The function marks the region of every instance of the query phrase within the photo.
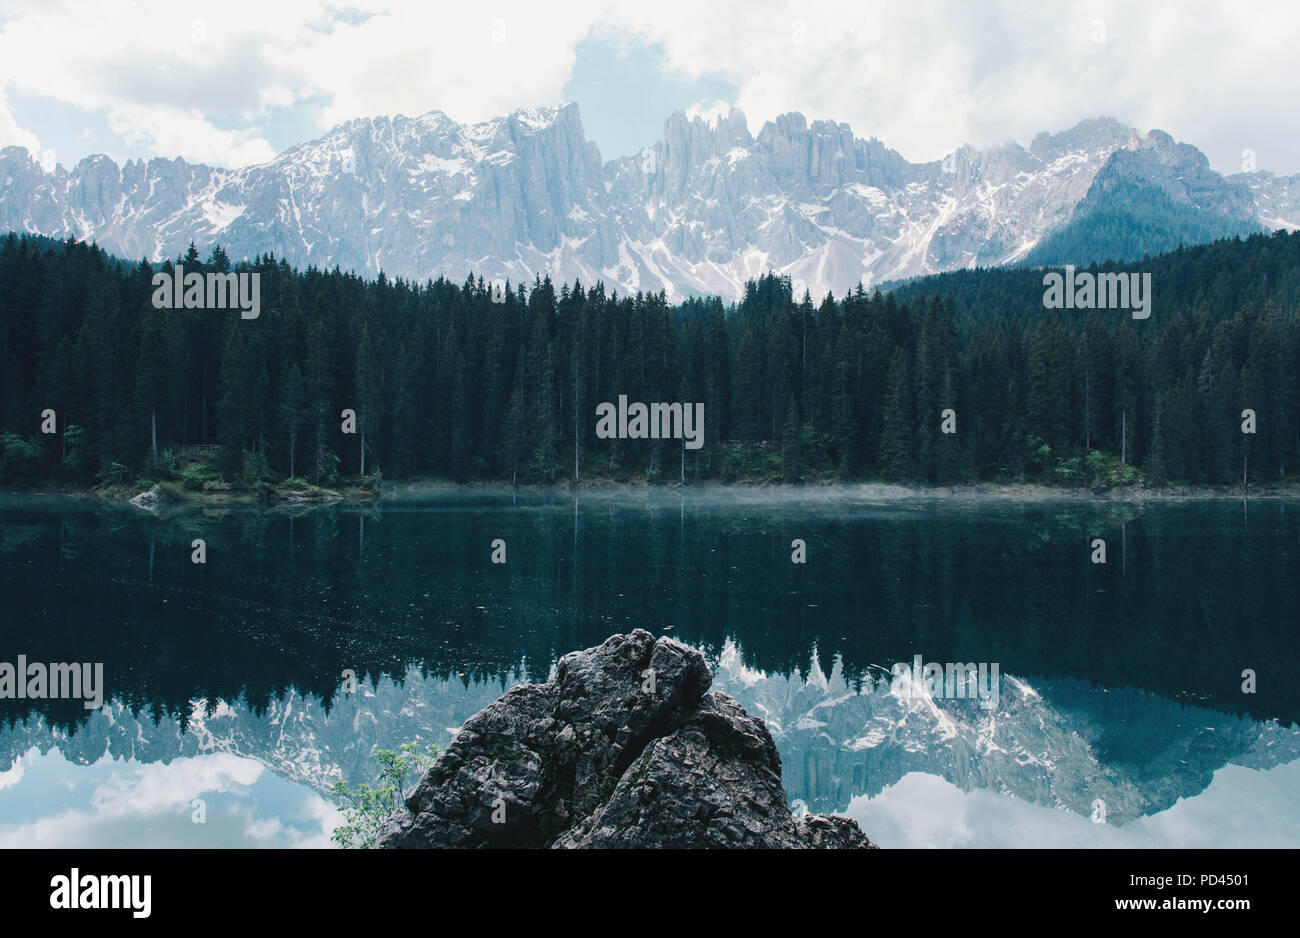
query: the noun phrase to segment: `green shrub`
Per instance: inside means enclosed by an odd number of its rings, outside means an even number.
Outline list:
[[[221,481],[221,476],[216,467],[203,460],[195,460],[181,467],[177,475],[177,480],[182,487],[191,491],[203,491],[207,485]]]
[[[1067,485],[1077,485],[1084,480],[1084,472],[1081,459],[1077,456],[1066,459],[1060,459],[1052,471],[1057,480]]]
[[[124,485],[134,480],[134,473],[126,466],[117,462],[111,462],[109,466],[98,471],[95,476],[101,484],[110,485]]]
[[[270,480],[272,476],[268,463],[263,454],[246,451],[242,454],[240,470],[235,479],[236,484],[239,488],[247,490],[257,490],[262,483]]]
[[[75,424],[71,424],[65,427],[63,445],[62,470],[68,478],[75,480],[83,480],[87,474],[88,464],[84,429],[80,426]]]
[[[158,460],[158,470],[164,478],[174,478],[178,472],[179,468],[179,459],[174,450],[169,448],[161,451]]]
[[[0,434],[0,479],[26,484],[34,482],[42,475],[45,456],[43,449],[35,439],[21,437],[12,433]]]
[[[1090,485],[1107,487],[1131,485],[1141,481],[1143,475],[1133,466],[1123,463],[1109,454],[1094,450],[1087,453],[1086,461]]]
[[[432,743],[421,753],[416,743],[410,742],[401,745],[397,751],[380,749],[374,753],[380,769],[377,787],[364,783],[352,787],[345,781],[338,782],[331,789],[332,794],[346,804],[340,804],[345,822],[334,829],[330,839],[343,848],[373,848],[389,815],[401,807],[408,776],[413,774],[416,780],[434,763],[443,750]]]
[[[159,495],[168,500],[179,502],[189,501],[193,498],[192,494],[173,482],[164,480],[156,483],[156,485]]]
[[[321,484],[328,486],[334,486],[338,484],[340,459],[336,453],[328,452],[322,454],[317,470]]]
[[[1026,436],[1026,443],[1027,457],[1030,464],[1041,472],[1046,470],[1052,454],[1052,447],[1040,438],[1031,434]]]

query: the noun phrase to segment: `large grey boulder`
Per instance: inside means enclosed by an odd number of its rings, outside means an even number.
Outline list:
[[[711,677],[702,655],[680,644],[639,629],[627,635],[613,635],[600,646],[561,657],[552,682],[516,687],[469,720],[407,798],[406,808],[390,817],[380,847],[873,847],[851,819],[817,816],[795,820],[786,805],[778,752],[764,724],[723,693],[707,693]]]

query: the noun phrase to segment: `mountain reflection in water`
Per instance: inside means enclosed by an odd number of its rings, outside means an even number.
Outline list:
[[[13,499],[0,503],[0,660],[103,661],[110,705],[88,715],[79,701],[0,701],[0,845],[324,845],[337,816],[324,795],[335,781],[373,779],[372,749],[417,740],[445,743],[462,722],[518,680],[545,680],[557,656],[638,626],[698,646],[715,666],[715,685],[767,722],[780,750],[793,810],[850,812],[881,845],[1300,845],[1300,706],[1284,665],[1297,659],[1299,505],[1278,501],[1130,505],[925,499],[884,500],[858,489],[831,497],[815,492],[480,494],[386,501],[378,508],[288,512],[249,508],[187,510],[159,516],[71,501]],[[918,654],[927,661],[999,663],[1002,678],[996,710],[965,700],[901,697],[869,679]],[[1107,539],[1109,564],[1089,563],[1091,538]],[[208,564],[189,563],[190,538],[207,540]],[[509,563],[490,564],[490,541],[507,540]],[[806,540],[808,564],[791,564],[790,541]],[[1242,670],[1256,671],[1257,693],[1242,694]],[[343,693],[346,670],[363,677],[357,692]],[[192,824],[195,798],[203,800],[207,823]]]

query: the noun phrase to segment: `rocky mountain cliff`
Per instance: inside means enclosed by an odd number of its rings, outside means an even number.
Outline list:
[[[1249,225],[1296,228],[1300,221],[1300,185],[1263,171],[1220,177],[1196,149],[1156,130],[1144,136],[1110,118],[1088,120],[1061,134],[1038,134],[1027,148],[1013,143],[981,150],[966,145],[940,162],[912,163],[877,140],[857,138],[848,125],[785,114],[752,133],[739,109],[713,121],[676,112],[665,123],[662,139],[634,156],[603,162],[595,145],[586,139],[577,105],[523,110],[480,124],[460,125],[442,113],[353,120],[264,164],[229,170],[163,158],[117,164],[105,156],[88,157],[72,167],[43,167],[20,147],[0,149],[0,228],[91,240],[123,258],[174,259],[194,239],[201,251],[218,242],[236,259],[270,251],[299,267],[311,264],[418,279],[475,275],[529,282],[540,272],[558,281],[602,281],[621,292],[664,290],[672,300],[694,292],[736,297],[748,278],[774,269],[817,296],[921,274],[1021,261],[1045,236],[1069,223],[1102,174],[1143,181],[1192,211]]]

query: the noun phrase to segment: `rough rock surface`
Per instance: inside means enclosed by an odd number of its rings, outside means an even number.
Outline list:
[[[171,495],[156,484],[130,499],[129,503],[137,507],[147,510],[154,511],[175,501]]]
[[[707,692],[712,677],[701,654],[680,644],[639,629],[627,635],[613,635],[600,646],[561,657],[552,682],[516,687],[470,719],[406,799],[406,808],[390,816],[381,847],[874,847],[851,819],[818,815],[795,820],[786,805],[779,755],[766,727],[725,694]]]

